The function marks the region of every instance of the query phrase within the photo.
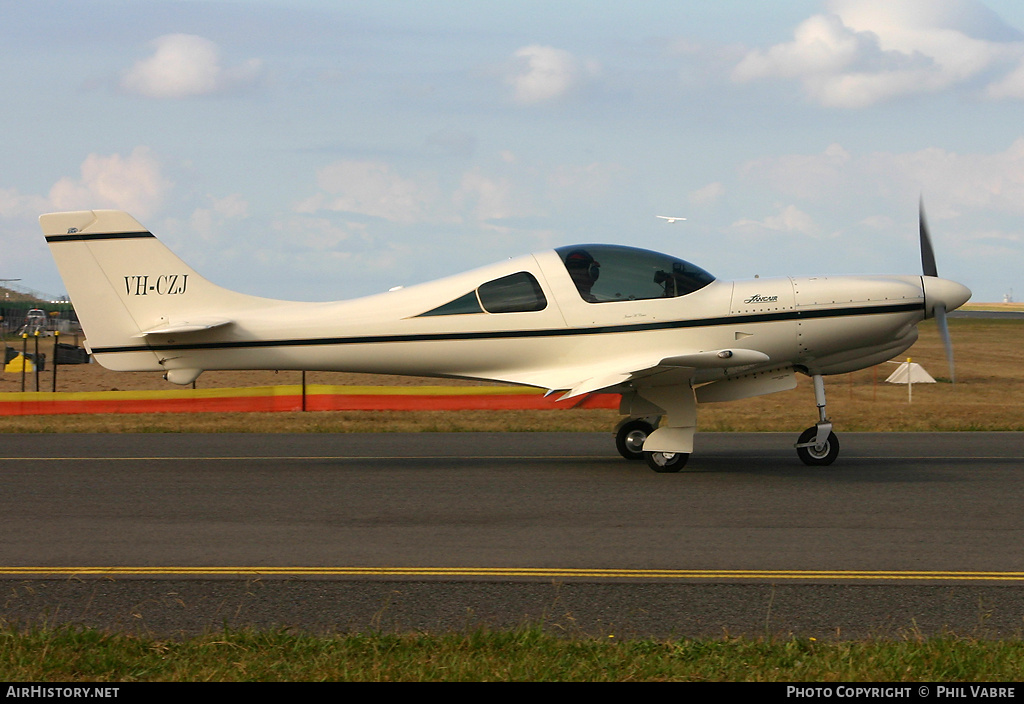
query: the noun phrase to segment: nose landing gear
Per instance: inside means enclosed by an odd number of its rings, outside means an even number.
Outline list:
[[[819,411],[819,422],[814,426],[809,427],[801,433],[795,446],[798,456],[804,464],[811,466],[824,466],[832,464],[839,455],[840,447],[838,439],[832,429],[832,424],[826,415],[826,403],[823,376],[814,374],[813,379],[816,403]]]
[[[799,457],[804,464],[811,466],[822,466],[829,465],[838,457],[840,448],[837,436],[828,429],[823,442],[817,439],[822,426],[811,426],[801,433],[795,446]],[[830,428],[832,424],[823,424]]]

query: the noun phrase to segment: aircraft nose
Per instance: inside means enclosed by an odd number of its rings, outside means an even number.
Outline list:
[[[947,312],[957,309],[968,301],[972,294],[968,288],[954,281],[930,276],[922,276],[925,295],[926,317],[933,317],[936,305],[941,305]]]

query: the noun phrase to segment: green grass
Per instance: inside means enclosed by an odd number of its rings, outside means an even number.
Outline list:
[[[73,628],[20,630],[10,627],[0,632],[0,680],[10,682],[281,681],[694,681],[823,682],[913,682],[917,681],[1014,682],[1024,677],[1024,645],[1019,641],[983,641],[953,637],[828,642],[805,638],[773,639],[736,638],[665,640],[584,639],[557,637],[536,626],[502,632],[479,630],[464,633],[388,635],[382,634],[346,634],[322,636],[285,632],[226,632],[185,639],[159,639]]]

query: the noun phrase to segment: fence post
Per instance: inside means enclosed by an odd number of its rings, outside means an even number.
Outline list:
[[[59,330],[55,330],[54,335],[53,362],[52,360],[53,368],[52,391],[54,394],[57,389],[57,377],[58,355],[59,334]]]
[[[21,389],[22,393],[25,391],[26,379],[27,345],[27,340],[28,336],[26,332],[22,334],[23,341],[22,360]]]
[[[35,387],[35,392],[39,391],[40,372],[39,353],[39,337],[40,333],[38,329],[34,332],[34,354],[35,358],[34,365]]]

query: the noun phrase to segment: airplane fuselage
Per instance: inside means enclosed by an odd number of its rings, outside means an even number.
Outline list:
[[[92,350],[104,364],[157,370],[296,369],[489,379],[550,387],[551,376],[579,377],[582,369],[598,370],[627,358],[653,364],[682,350],[746,349],[760,351],[770,359],[755,367],[791,366],[809,373],[836,374],[870,366],[905,351],[916,339],[916,324],[925,317],[924,289],[921,276],[850,276],[811,278],[764,278],[736,281],[717,280],[687,295],[669,298],[591,302],[583,300],[554,251],[519,258],[441,280],[359,299],[329,303],[299,303],[256,299],[246,310],[233,306],[231,323],[200,332],[152,334],[132,345],[109,347],[91,338]],[[488,282],[521,272],[532,274],[541,288],[545,304],[541,310],[423,315]],[[161,303],[175,295],[179,304],[188,294],[178,292],[188,274],[154,272],[136,275],[156,283],[142,294],[135,279],[125,285],[126,295],[152,303],[154,326],[161,318]],[[698,369],[693,380],[698,383],[723,377],[724,368]],[[185,320],[204,313],[199,310],[178,312]],[[202,292],[197,281],[193,283],[197,297]]]

